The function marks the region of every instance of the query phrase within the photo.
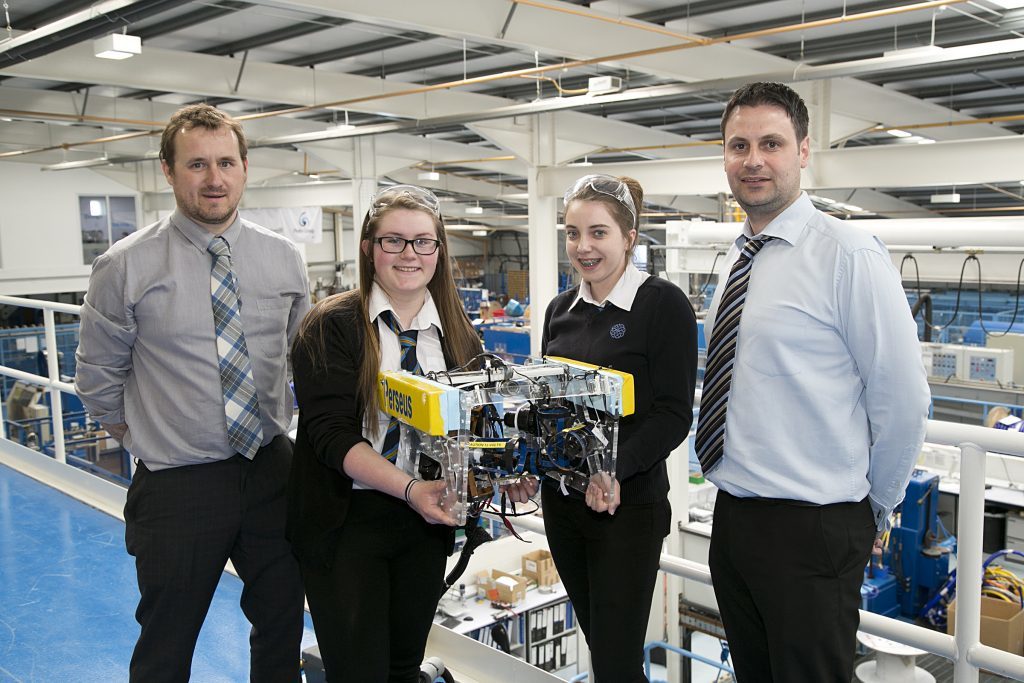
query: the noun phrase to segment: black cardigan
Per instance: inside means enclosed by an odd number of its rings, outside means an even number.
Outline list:
[[[323,321],[325,356],[314,360],[308,343],[295,343],[292,355],[293,375],[299,410],[298,428],[287,494],[288,508],[286,534],[300,560],[328,565],[332,563],[351,495],[353,480],[344,473],[342,464],[345,456],[352,447],[365,439],[362,434],[363,408],[358,398],[358,373],[363,355],[362,323],[357,299],[353,305],[337,309]]]
[[[622,504],[652,503],[667,496],[669,484],[665,462],[671,451],[686,438],[691,425],[697,361],[697,339],[695,314],[685,294],[674,284],[658,277],[650,277],[639,287],[630,312],[609,304],[602,308],[583,302],[571,307],[578,293],[578,286],[561,294],[551,301],[546,311],[542,346],[544,354],[565,357],[630,373],[635,378],[635,413],[620,420],[617,468]]]
[[[286,535],[300,560],[331,567],[351,496],[353,480],[344,473],[343,461],[350,449],[360,442],[370,443],[362,434],[364,407],[358,396],[358,375],[364,353],[362,313],[356,297],[330,313],[323,322],[324,357],[315,359],[308,343],[296,343],[292,353],[293,376],[299,409],[298,428],[287,492],[287,512]],[[452,551],[455,536],[453,528],[447,528],[448,553]],[[453,366],[447,350],[442,342],[447,367]]]

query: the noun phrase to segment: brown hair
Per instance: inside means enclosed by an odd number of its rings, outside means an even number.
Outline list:
[[[721,131],[724,139],[726,123],[737,107],[744,106],[753,107],[767,105],[778,107],[784,111],[792,123],[798,144],[808,136],[809,126],[809,116],[807,108],[799,94],[784,84],[773,82],[753,82],[742,86],[733,93],[723,113],[721,121]]]
[[[632,238],[626,258],[631,258],[636,245],[639,240],[640,216],[643,205],[644,191],[639,182],[631,177],[622,176],[616,178],[629,190],[636,212],[636,219],[625,204],[612,196],[594,189],[590,186],[586,186],[576,193],[570,202],[579,200],[599,202],[605,205],[616,222],[626,240],[630,240],[629,230],[636,230],[637,234]],[[568,212],[568,205],[564,208]]]
[[[467,364],[482,352],[482,345],[466,314],[457,292],[450,265],[446,232],[441,218],[408,197],[400,195],[389,201],[387,206],[376,208],[372,217],[369,210],[364,218],[360,235],[359,264],[359,289],[332,296],[317,304],[305,318],[295,338],[294,345],[309,344],[312,364],[326,367],[324,328],[326,320],[335,312],[346,308],[358,310],[364,348],[358,375],[357,394],[365,415],[375,415],[379,408],[377,387],[380,368],[380,345],[376,324],[369,316],[369,299],[374,280],[372,253],[373,243],[380,220],[391,211],[401,209],[420,211],[432,217],[440,245],[435,273],[427,286],[438,312],[444,331],[441,341],[445,356],[459,366]],[[373,434],[378,426],[377,420],[369,420]],[[363,243],[368,243],[370,248],[363,252]]]
[[[175,157],[175,137],[178,133],[196,128],[201,128],[213,131],[225,126],[235,133],[238,143],[240,157],[243,161],[247,159],[247,142],[244,132],[240,123],[225,112],[207,104],[196,104],[184,107],[175,112],[171,117],[161,136],[159,156],[173,172]]]

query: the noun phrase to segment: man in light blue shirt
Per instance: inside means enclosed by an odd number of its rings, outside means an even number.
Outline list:
[[[713,346],[717,314],[722,311],[722,333],[731,328],[723,374],[731,374],[722,414],[709,398],[709,383],[721,383],[706,376],[701,416],[705,433],[698,429],[698,450],[707,478],[719,487],[710,553],[712,579],[740,681],[846,683],[851,679],[863,571],[876,536],[887,527],[890,512],[900,501],[923,441],[930,398],[916,331],[899,277],[882,242],[865,231],[816,210],[799,185],[810,154],[807,107],[792,89],[777,83],[753,83],[736,91],[722,118],[725,168],[732,192],[749,217],[726,259],[705,325]],[[744,292],[726,295],[728,276],[744,249],[753,251]],[[769,240],[750,249],[752,239]]]

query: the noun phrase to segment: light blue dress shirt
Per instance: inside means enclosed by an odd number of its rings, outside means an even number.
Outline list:
[[[886,528],[890,511],[900,502],[924,438],[930,397],[916,329],[899,276],[882,242],[865,231],[816,210],[804,193],[761,232],[774,237],[755,258],[741,320],[726,422],[724,457],[706,478],[734,496],[788,499],[818,504],[859,501],[868,495],[878,528]],[[722,265],[717,288],[704,326],[709,339],[726,279],[745,241],[753,235],[746,223]]]

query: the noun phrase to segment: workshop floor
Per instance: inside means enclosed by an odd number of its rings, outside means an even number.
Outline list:
[[[127,679],[128,664],[138,631],[133,612],[138,598],[133,559],[124,551],[124,523],[1,465],[0,468],[0,682],[106,683]],[[197,646],[192,668],[193,680],[209,683],[235,683],[248,680],[248,623],[238,607],[242,584],[235,576],[224,573]],[[308,615],[303,647],[314,641]]]

